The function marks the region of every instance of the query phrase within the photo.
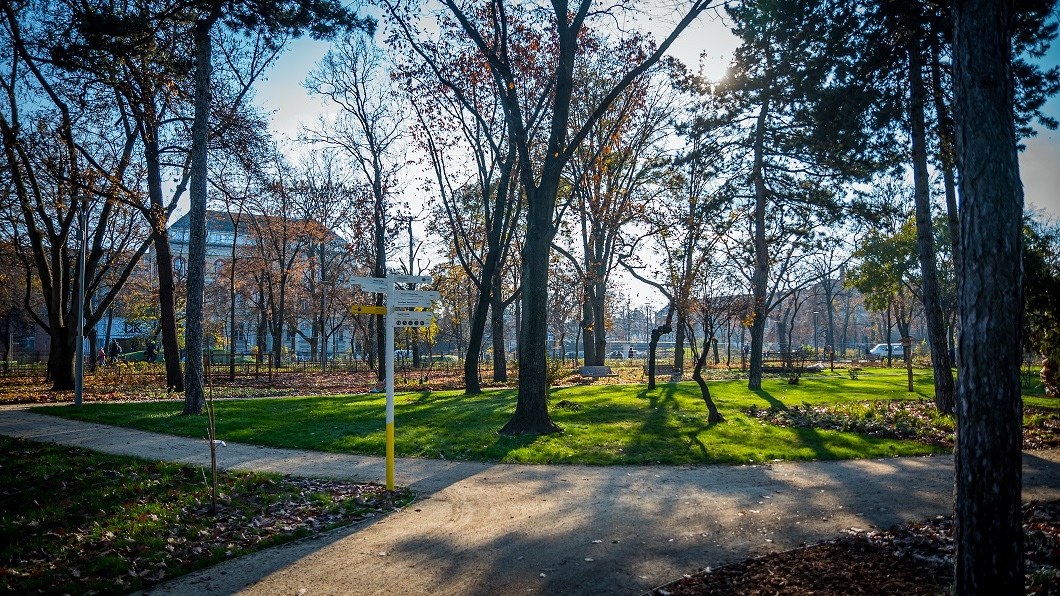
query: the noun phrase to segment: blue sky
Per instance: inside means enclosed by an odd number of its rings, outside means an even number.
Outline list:
[[[313,124],[324,109],[318,97],[310,97],[300,85],[307,73],[329,48],[327,43],[310,40],[298,40],[292,44],[269,74],[267,79],[258,85],[258,99],[268,110],[274,110],[273,130],[281,135],[296,136],[300,123]],[[1021,177],[1024,183],[1026,207],[1043,209],[1060,220],[1060,131],[1040,130],[1038,136],[1025,141],[1027,148],[1020,156]],[[702,64],[707,75],[716,78],[723,74],[737,42],[726,26],[718,20],[709,19],[696,24],[684,33],[671,49],[671,53],[693,67],[700,63],[699,56],[704,52],[707,58]],[[1045,112],[1060,121],[1060,99],[1054,97],[1046,105]],[[1053,46],[1046,59],[1049,64],[1060,64],[1060,41]],[[663,21],[649,22],[649,28],[666,26]]]

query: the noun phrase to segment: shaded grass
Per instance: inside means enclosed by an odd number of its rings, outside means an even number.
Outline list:
[[[411,501],[412,493],[404,489],[391,494],[378,485],[292,479],[275,474],[220,472],[218,512],[210,512],[210,491],[205,470],[175,464],[97,453],[75,447],[63,447],[0,436],[0,581],[0,592],[24,594],[126,593],[240,555],[393,510]]]
[[[706,423],[707,411],[695,383],[664,384],[649,393],[644,385],[574,386],[552,390],[552,404],[565,400],[582,405],[581,409],[553,408],[552,417],[566,432],[548,436],[501,436],[496,433],[513,414],[517,394],[515,390],[488,391],[478,396],[466,396],[457,391],[407,393],[396,396],[396,450],[399,456],[533,463],[624,464],[742,463],[781,460],[842,459],[937,453],[944,449],[912,442],[830,430],[770,426],[742,412],[752,406],[842,403],[866,400],[921,399],[933,391],[930,375],[918,374],[915,393],[905,391],[905,375],[893,372],[867,372],[854,381],[838,372],[808,376],[794,387],[782,380],[766,379],[760,392],[747,391],[745,380],[710,383],[712,394],[728,422],[714,425]],[[271,398],[217,402],[217,437],[226,440],[276,447],[377,455],[384,454],[384,396],[380,394]],[[178,402],[87,404],[79,409],[69,406],[38,408],[36,412],[189,437],[206,437],[206,418],[181,416]]]

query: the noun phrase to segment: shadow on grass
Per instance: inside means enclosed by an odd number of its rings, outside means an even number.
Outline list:
[[[781,401],[775,397],[770,392],[760,389],[751,391],[766,402],[771,406],[780,409],[787,409],[787,406]]]

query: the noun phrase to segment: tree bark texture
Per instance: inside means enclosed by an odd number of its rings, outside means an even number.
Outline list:
[[[935,400],[938,410],[945,413],[953,413],[955,406],[955,391],[949,352],[947,327],[941,304],[931,211],[927,161],[927,143],[924,113],[925,105],[925,88],[922,73],[923,65],[920,35],[912,35],[909,41],[910,95],[910,125],[911,129],[915,211],[918,249],[922,280],[922,297],[934,372]]]
[[[505,336],[504,313],[506,305],[498,296],[492,296],[490,308],[493,350],[493,381],[498,382],[507,382]],[[493,292],[499,292],[501,287],[499,273],[493,285]]]
[[[685,333],[684,326],[687,324],[684,315],[679,311],[675,332],[675,351],[673,365],[675,371],[682,371],[684,367]]]
[[[763,338],[766,318],[768,314],[767,282],[769,274],[769,260],[765,218],[768,196],[763,174],[764,152],[764,139],[766,123],[770,108],[770,97],[765,93],[757,120],[754,147],[754,163],[752,175],[755,192],[754,232],[754,271],[752,276],[753,322],[751,329],[752,342],[751,346],[748,389],[761,391],[763,367]]]
[[[490,285],[483,283],[474,306],[471,320],[468,347],[464,362],[465,395],[476,395],[481,393],[481,388],[479,376],[479,356],[484,338],[485,325],[487,321],[491,295]]]
[[[961,368],[958,378],[955,495],[955,591],[960,595],[1017,594],[1024,592],[1023,540],[1021,506],[1021,469],[1022,405],[1020,387],[1022,288],[1021,246],[1022,242],[1023,193],[1018,166],[1014,120],[1011,57],[1012,0],[958,0],[953,4],[955,73],[954,79],[956,150],[961,201],[961,251],[958,302],[961,330],[960,338]]]
[[[519,339],[519,396],[514,414],[501,430],[501,434],[549,434],[562,431],[550,418],[547,408],[547,324],[549,256],[555,231],[552,220],[555,207],[556,188],[534,189],[526,188],[528,202],[527,233],[522,253],[521,285],[524,314],[521,319]]]
[[[203,338],[202,326],[205,277],[205,245],[206,237],[205,222],[207,191],[207,154],[209,109],[211,98],[210,87],[212,46],[210,35],[213,19],[207,18],[196,22],[194,35],[196,58],[194,117],[192,127],[191,169],[189,224],[188,265],[186,307],[186,321],[185,404],[183,413],[197,415],[202,413],[205,399],[202,356]]]
[[[144,152],[146,165],[150,206],[147,216],[151,227],[158,277],[159,323],[162,336],[163,357],[165,362],[167,390],[183,392],[185,388],[185,381],[181,367],[175,305],[176,286],[167,225],[168,212],[165,208],[162,189],[159,146],[157,128],[154,123],[158,121],[153,102],[147,102],[144,107],[153,112],[145,115],[143,126]]]
[[[692,376],[701,390],[701,395],[708,409],[708,423],[715,424],[726,422],[724,418],[713,401],[711,397],[708,385],[702,375],[702,371],[708,354],[709,347],[711,342],[708,336],[704,342],[702,352],[696,360],[694,367]]]

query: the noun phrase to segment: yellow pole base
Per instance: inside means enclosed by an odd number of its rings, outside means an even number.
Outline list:
[[[394,463],[395,453],[394,442],[395,438],[393,421],[386,424],[386,487],[388,491],[394,491]]]

